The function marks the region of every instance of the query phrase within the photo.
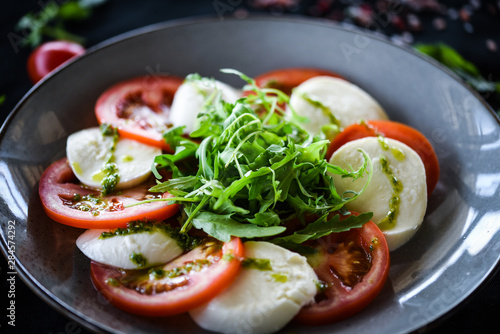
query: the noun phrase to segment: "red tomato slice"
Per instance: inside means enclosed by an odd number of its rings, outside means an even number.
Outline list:
[[[382,135],[402,142],[412,148],[421,158],[425,167],[426,174],[427,192],[429,197],[439,180],[440,169],[438,159],[432,146],[425,136],[417,130],[409,126],[397,122],[384,120],[370,120],[363,124],[354,124],[347,127],[333,139],[327,152],[327,160],[339,148],[346,143],[353,140],[360,139],[365,137]]]
[[[171,125],[168,116],[170,106],[177,88],[182,84],[184,79],[172,76],[165,77],[159,76],[153,77],[149,76],[136,78],[119,83],[106,90],[98,99],[96,105],[95,110],[98,121],[102,124],[107,123],[117,128],[121,137],[133,139],[146,144],[169,150],[169,146],[165,142],[161,134]]]
[[[36,83],[56,68],[73,57],[83,54],[85,50],[82,46],[76,43],[67,41],[50,41],[52,42],[47,42],[41,45],[32,52],[28,58],[27,67],[29,77],[32,82]]]
[[[153,193],[149,193],[148,189],[155,184],[154,180],[123,191],[115,195],[110,195],[98,198],[100,192],[81,186],[69,165],[66,157],[50,165],[42,174],[39,185],[39,194],[45,210],[48,216],[59,223],[81,228],[92,229],[98,228],[103,229],[122,227],[126,227],[128,222],[141,219],[162,220],[171,216],[179,210],[179,204],[170,205],[163,201],[155,202],[129,207],[125,206],[160,195]],[[171,196],[166,192],[163,197]]]
[[[160,268],[143,271],[127,271],[102,265],[95,262],[91,263],[91,276],[97,290],[113,305],[118,308],[131,313],[147,316],[165,316],[179,314],[187,311],[206,303],[230,285],[236,277],[241,267],[241,259],[244,255],[244,249],[239,238],[234,238],[222,246],[220,242],[211,241],[195,249]]]
[[[389,250],[385,239],[381,231],[371,220],[361,228],[339,233],[333,233],[328,236],[318,239],[315,246],[319,251],[315,256],[313,268],[321,281],[325,283],[325,289],[316,296],[314,302],[303,307],[296,318],[299,323],[309,325],[323,325],[344,319],[358,312],[367,306],[381,291],[386,281],[389,271]]]
[[[343,78],[336,73],[330,71],[312,68],[285,68],[264,73],[256,77],[255,81],[258,87],[265,88],[276,88],[290,95],[293,89],[308,79],[318,76],[329,76]]]

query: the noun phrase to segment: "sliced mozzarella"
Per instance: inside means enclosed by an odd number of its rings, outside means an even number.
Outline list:
[[[425,168],[418,154],[408,146],[396,140],[385,138],[385,144],[375,137],[369,137],[349,142],[341,147],[332,156],[329,162],[345,169],[358,168],[362,165],[363,156],[357,149],[362,149],[370,156],[373,166],[373,175],[370,183],[363,193],[355,200],[346,205],[348,209],[359,212],[373,211],[373,220],[381,229],[386,237],[389,247],[391,251],[396,249],[408,241],[416,232],[423,220],[426,210],[427,198]],[[366,181],[364,177],[354,181],[350,178],[342,178],[337,175],[332,175],[339,195],[348,190],[361,191]],[[402,183],[402,191],[397,195],[390,180],[390,175],[384,170],[381,157],[385,157],[392,175]],[[399,211],[394,220],[385,219],[389,212],[391,198],[396,194],[399,198]]]
[[[67,141],[66,152],[71,168],[78,179],[84,184],[90,187],[100,189],[102,188],[102,180],[105,175],[102,171],[109,157],[113,144],[113,136],[103,136],[99,128],[90,128],[74,133],[68,137]],[[126,139],[119,139],[113,152],[114,160],[118,169],[119,181],[117,185],[117,189],[122,189],[132,187],[146,180],[151,172],[151,166],[156,156],[162,153],[161,149],[140,143],[134,140]]]
[[[159,228],[149,232],[144,232],[100,238],[101,234],[109,230],[88,230],[78,237],[76,244],[81,251],[90,259],[100,263],[124,269],[135,269],[147,267],[165,263],[170,261],[184,252],[178,244],[176,240],[171,237],[164,231]],[[142,257],[145,261],[144,265],[140,266],[137,259]]]
[[[188,79],[179,87],[175,94],[170,111],[170,120],[175,127],[180,126],[185,126],[184,132],[189,133],[196,129],[198,124],[197,115],[202,112],[205,106],[210,100],[215,98],[217,94],[221,94],[221,99],[232,104],[241,97],[241,92],[226,84],[219,81],[207,78],[200,78],[198,79]]]
[[[368,94],[357,86],[342,79],[325,76],[319,76],[310,79],[304,82],[294,89],[290,99],[290,105],[297,114],[309,118],[309,122],[302,125],[310,132],[315,134],[319,133],[324,125],[338,122],[338,127],[343,128],[352,124],[357,123],[362,120],[383,119],[387,119],[387,115],[378,103]],[[288,108],[287,112],[290,113],[292,109]]]
[[[198,325],[207,330],[225,333],[269,333],[277,331],[283,327],[297,314],[301,307],[312,300],[316,293],[316,285],[317,277],[312,268],[308,265],[305,257],[270,243],[249,241],[244,244],[246,258],[259,259],[270,259],[271,270],[263,270],[252,268],[243,268],[236,280],[229,288],[205,305],[190,311],[190,315]]]

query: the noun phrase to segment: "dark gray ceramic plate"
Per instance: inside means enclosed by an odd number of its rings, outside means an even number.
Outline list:
[[[60,311],[94,330],[130,333],[162,332],[183,333],[203,332],[185,315],[162,319],[147,319],[126,314],[112,307],[95,292],[89,278],[89,262],[75,246],[75,239],[83,231],[53,222],[44,214],[37,192],[38,180],[43,170],[52,162],[64,156],[66,137],[74,131],[95,125],[93,106],[100,93],[112,84],[134,76],[170,73],[180,76],[195,72],[241,86],[239,79],[219,73],[220,68],[236,68],[252,76],[277,68],[297,66],[317,67],[336,71],[372,94],[384,107],[392,119],[414,126],[428,137],[436,149],[441,167],[441,179],[429,202],[426,219],[414,239],[393,254],[389,279],[383,291],[367,309],[347,320],[330,326],[292,329],[297,332],[318,333],[401,333],[422,328],[451,309],[467,297],[492,271],[500,257],[500,125],[489,107],[453,76],[422,57],[356,30],[342,28],[327,22],[290,18],[254,18],[242,20],[203,19],[173,22],[146,28],[107,42],[53,74],[32,90],[15,109],[1,130],[0,163],[2,249],[6,255],[8,221],[15,221],[16,260],[18,273],[35,292]]]

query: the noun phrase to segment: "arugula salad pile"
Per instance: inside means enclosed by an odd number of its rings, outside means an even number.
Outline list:
[[[182,204],[184,212],[181,232],[187,232],[193,227],[202,230],[216,239],[226,242],[233,236],[245,238],[270,237],[286,232],[286,222],[297,218],[304,228],[286,236],[269,239],[275,243],[290,249],[308,251],[301,244],[305,241],[319,238],[333,232],[340,232],[359,227],[371,219],[372,213],[366,213],[340,221],[338,215],[332,217],[332,212],[342,211],[345,204],[356,199],[361,192],[350,191],[338,194],[329,173],[348,178],[356,179],[367,175],[365,188],[371,177],[371,161],[361,149],[365,163],[358,169],[345,170],[327,162],[325,155],[329,143],[324,134],[313,136],[303,129],[300,124],[308,120],[296,115],[285,119],[283,105],[289,102],[289,97],[279,90],[271,88],[259,88],[251,78],[237,71],[226,69],[221,72],[237,75],[247,83],[243,90],[250,93],[233,104],[223,101],[219,91],[205,97],[206,103],[203,111],[198,116],[198,127],[186,138],[181,127],[172,128],[164,134],[165,140],[176,153],[157,156],[152,167],[154,174],[161,179],[158,169],[165,169],[172,172],[172,178],[151,188],[151,192],[168,192],[174,196],[166,199],[154,199],[149,201],[166,200]],[[185,80],[212,80],[195,74]],[[306,216],[315,217],[314,222],[306,223]]]

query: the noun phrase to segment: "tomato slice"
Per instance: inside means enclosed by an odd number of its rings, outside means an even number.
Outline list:
[[[28,59],[27,66],[28,73],[30,80],[34,83],[36,83],[52,71],[73,57],[83,54],[86,50],[80,45],[74,42],[58,40],[60,41],[52,41],[44,43],[35,49],[30,55]]]
[[[236,277],[241,267],[241,259],[244,255],[244,249],[239,238],[233,238],[230,242],[222,244],[217,241],[210,241],[162,267],[157,267],[144,271],[125,271],[118,268],[109,267],[95,262],[91,262],[91,276],[96,289],[113,305],[118,308],[131,313],[147,316],[168,316],[182,313],[206,303],[229,286]]]
[[[66,157],[50,165],[42,174],[39,185],[39,194],[47,216],[60,223],[76,227],[91,229],[101,229],[125,227],[129,221],[142,219],[159,220],[167,219],[179,210],[179,204],[169,204],[165,201],[153,202],[129,207],[125,206],[160,195],[148,192],[149,188],[155,184],[154,179],[129,189],[124,190],[114,195],[110,195],[99,198],[100,192],[80,185],[68,162]],[[162,197],[171,196],[166,193]]]
[[[332,140],[327,152],[327,160],[339,148],[347,142],[370,136],[378,136],[380,135],[400,141],[412,148],[421,158],[425,168],[426,174],[427,192],[429,197],[438,182],[440,171],[438,159],[432,146],[425,136],[417,130],[409,126],[397,122],[385,120],[370,120],[365,123],[359,124],[354,124],[347,127]]]
[[[120,136],[136,140],[146,144],[169,150],[169,146],[164,141],[162,134],[167,128],[171,126],[168,116],[170,106],[177,88],[182,84],[184,79],[172,76],[149,76],[136,78],[119,83],[106,90],[97,100],[95,110],[98,121],[102,124],[107,123],[118,129]]]
[[[314,302],[303,307],[296,317],[297,322],[308,325],[323,325],[344,319],[358,312],[367,306],[381,291],[386,281],[389,271],[389,250],[383,234],[377,226],[371,220],[361,228],[339,233],[333,233],[316,241],[315,246],[318,251],[309,261],[319,278],[324,284],[324,289],[316,295]]]
[[[255,81],[258,87],[265,88],[275,88],[280,90],[289,95],[291,95],[292,89],[309,79],[318,76],[329,76],[343,78],[336,73],[322,69],[310,68],[284,68],[267,72],[255,77]]]

